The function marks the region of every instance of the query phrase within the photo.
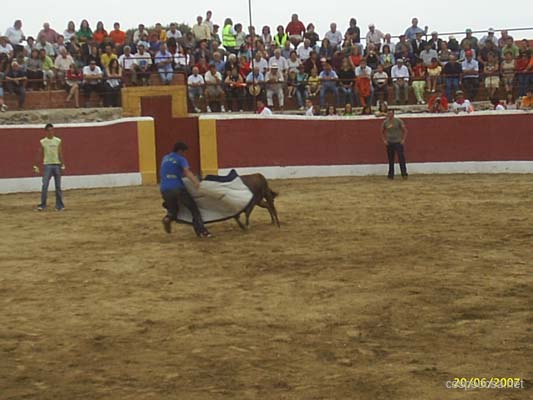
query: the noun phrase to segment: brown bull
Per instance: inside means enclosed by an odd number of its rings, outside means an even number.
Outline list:
[[[270,213],[272,224],[276,224],[280,228],[280,223],[278,218],[277,211],[274,204],[274,200],[277,195],[277,193],[271,190],[266,179],[262,174],[257,173],[255,174],[245,175],[241,176],[243,183],[249,188],[253,195],[253,197],[250,203],[243,212],[245,213],[245,225],[242,224],[240,220],[240,214],[235,217],[235,219],[241,228],[244,229],[249,226],[249,217],[255,206],[258,206],[262,208],[266,208]]]

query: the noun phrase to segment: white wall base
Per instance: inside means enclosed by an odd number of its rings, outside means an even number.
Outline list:
[[[124,173],[122,174],[84,175],[78,176],[69,176],[67,175],[62,177],[62,186],[63,190],[74,189],[99,188],[142,185],[142,178],[140,173]],[[0,193],[33,192],[40,192],[42,184],[42,177],[34,177],[30,178],[18,178],[0,179]],[[49,190],[55,190],[54,178],[50,182]]]
[[[263,167],[235,168],[240,175],[255,173],[261,173],[268,179],[290,179],[320,177],[353,176],[386,175],[388,170],[388,164],[369,164],[365,165],[312,166]],[[479,162],[453,162],[431,163],[407,163],[408,174],[474,174],[479,173],[483,174],[496,173],[533,173],[533,161],[495,161]],[[219,174],[224,175],[228,174],[231,168],[219,169]],[[396,163],[396,173],[400,172]]]

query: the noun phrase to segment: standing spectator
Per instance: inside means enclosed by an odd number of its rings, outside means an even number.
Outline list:
[[[296,75],[296,94],[298,105],[300,110],[303,110],[304,105],[304,101],[309,97],[308,79],[308,75],[305,71],[303,64],[301,64],[298,68]]]
[[[90,51],[89,43],[92,41],[93,33],[89,25],[88,21],[84,19],[81,22],[80,27],[76,34],[77,39],[81,47],[82,55],[86,61],[89,61],[88,58]]]
[[[356,89],[359,99],[360,104],[363,108],[369,106],[371,106],[372,102],[372,70],[367,64],[366,59],[362,59],[360,65],[355,69],[356,81]]]
[[[65,165],[62,148],[62,140],[55,136],[54,127],[52,124],[45,125],[46,137],[40,140],[40,145],[37,152],[36,161],[33,167],[35,173],[39,173],[39,169],[38,165],[42,162],[43,168],[43,172],[41,198],[40,204],[36,208],[37,211],[42,211],[46,209],[47,203],[47,198],[49,183],[53,175],[54,178],[55,190],[55,206],[57,211],[63,211],[64,207],[63,196],[61,186],[61,171],[65,170]]]
[[[149,53],[145,51],[145,47],[142,43],[137,46],[139,52],[135,55],[136,61],[134,67],[137,79],[140,79],[140,83],[143,85],[147,85],[151,74],[152,63],[152,59]]]
[[[269,107],[273,107],[273,96],[277,96],[280,108],[282,111],[284,108],[284,95],[283,90],[284,74],[280,71],[277,63],[273,62],[270,66],[270,71],[266,73],[265,79],[266,85],[267,103]]]
[[[265,79],[264,74],[260,71],[260,67],[256,65],[246,78],[246,83],[248,87],[248,91],[250,103],[250,109],[253,109],[255,102],[255,98],[259,97],[264,98],[264,83]]]
[[[0,112],[5,112],[8,110],[8,106],[4,103],[4,99],[3,78],[3,73],[0,73]]]
[[[418,104],[425,104],[424,96],[424,92],[426,85],[426,68],[423,63],[422,59],[418,59],[415,66],[412,69],[412,87]]]
[[[325,38],[327,38],[329,42],[334,49],[341,45],[343,38],[342,34],[337,30],[337,26],[336,23],[331,23],[330,26],[330,31],[329,31],[325,34]]]
[[[507,30],[502,30],[501,32],[501,36],[498,40],[498,47],[501,48],[506,44],[506,41],[509,36]]]
[[[66,28],[63,33],[63,36],[65,40],[65,43],[70,43],[72,38],[76,36],[76,32],[75,25],[73,21],[69,21]]]
[[[310,45],[314,50],[316,47],[317,43],[320,39],[319,40],[319,35],[315,32],[315,28],[314,24],[310,23],[307,26],[306,33],[305,31],[304,37],[305,39],[309,39],[310,43]]]
[[[478,39],[472,35],[472,29],[468,28],[465,30],[466,36],[461,42],[460,45],[461,48],[465,48],[464,46],[465,44],[469,44],[471,49],[477,51],[478,47]]]
[[[273,41],[270,29],[270,27],[265,25],[266,26],[263,26],[261,35],[261,39],[263,42],[267,51],[270,51],[271,46]]]
[[[339,104],[339,98],[337,88],[338,76],[336,72],[332,68],[331,64],[327,61],[324,65],[324,70],[320,74],[320,80],[321,84],[320,93],[320,107],[323,109],[325,105],[325,97],[328,92],[332,92],[335,97],[336,106]]]
[[[360,48],[358,46],[354,46],[351,51],[351,53],[348,59],[352,68],[354,69],[359,66],[361,61],[363,58]]]
[[[408,176],[404,152],[404,146],[407,134],[407,129],[404,123],[401,119],[395,118],[395,113],[393,109],[389,109],[387,112],[387,116],[384,122],[383,121],[381,132],[383,141],[386,146],[389,166],[388,173],[388,179],[394,179],[394,166],[396,153],[398,155],[398,159],[400,166],[401,174],[403,179],[407,179]]]
[[[377,71],[373,74],[374,92],[374,97],[376,101],[388,104],[388,81],[389,75],[385,72],[384,67],[381,63],[377,68]]]
[[[199,102],[203,97],[203,93],[205,84],[204,79],[199,73],[198,67],[192,67],[192,74],[188,78],[187,82],[188,86],[188,96],[193,106],[196,113],[202,112],[199,106]]]
[[[486,89],[488,93],[488,98],[489,100],[494,98],[500,85],[500,69],[498,61],[492,52],[488,54],[488,60],[484,67],[484,74],[485,78],[484,83]]]
[[[22,42],[26,39],[24,34],[22,30],[22,21],[17,19],[14,23],[13,27],[9,27],[6,31],[6,36],[9,42],[13,47],[15,55],[16,55],[22,52],[24,48]]]
[[[412,53],[411,43],[410,39],[409,42],[404,34],[399,36],[399,41],[395,46],[395,57],[398,58],[404,49],[409,53]]]
[[[359,46],[362,53],[362,46],[360,45],[361,39],[360,29],[357,25],[357,21],[355,18],[351,18],[349,22],[349,27],[347,31],[348,32],[352,35],[352,39],[354,43]]]
[[[297,14],[293,14],[291,18],[291,22],[289,22],[286,28],[286,31],[289,36],[290,41],[295,48],[302,42],[304,35],[306,31],[304,24],[299,20]]]
[[[515,76],[516,62],[513,58],[511,52],[505,52],[504,55],[504,59],[501,63],[501,74],[503,78],[505,89],[507,94],[512,93],[513,89],[513,84]]]
[[[531,59],[525,52],[521,52],[519,57],[516,61],[516,77],[517,75],[519,85],[518,92],[519,97],[526,96],[526,91],[532,79],[533,67],[533,56]]]
[[[274,35],[273,40],[274,44],[279,48],[285,47],[285,43],[288,39],[288,34],[284,32],[284,27],[280,24],[277,28],[277,33]]]
[[[452,111],[456,113],[457,114],[460,112],[465,112],[470,113],[474,111],[474,109],[470,101],[471,100],[466,99],[463,91],[459,90],[455,93],[455,100],[453,104],[452,105]]]
[[[500,61],[499,49],[496,47],[492,41],[487,41],[485,45],[486,46],[483,46],[479,52],[478,58],[477,59],[480,66],[480,69],[483,70],[485,66],[485,65],[488,61],[488,57],[490,53],[494,55],[497,62],[499,63]]]
[[[120,53],[121,53],[126,41],[126,33],[120,29],[120,25],[119,21],[114,23],[114,28],[109,34],[109,36],[112,42],[115,47],[116,48],[120,49]]]
[[[96,26],[96,30],[93,33],[93,39],[100,47],[104,42],[104,41],[108,36],[108,32],[105,30],[104,25],[102,21],[98,21]]]
[[[35,39],[31,36],[29,36],[26,41],[26,45],[24,47],[24,56],[28,57],[31,53],[31,52],[35,47]]]
[[[311,71],[308,81],[309,92],[309,96],[312,97],[316,97],[318,93],[319,95],[321,85],[320,84],[320,78],[318,75],[318,71],[316,68],[312,68]]]
[[[177,221],[178,208],[183,207],[188,209],[192,215],[193,221],[193,227],[197,236],[203,238],[209,238],[211,235],[204,225],[202,217],[194,200],[186,188],[183,182],[183,177],[187,177],[193,184],[196,189],[200,189],[200,183],[195,176],[190,170],[189,164],[183,153],[189,149],[185,143],[178,142],[173,146],[173,151],[165,156],[162,161],[160,169],[160,190],[164,201],[163,205],[167,210],[167,214],[162,220],[164,228],[167,233],[171,233],[171,225],[172,221]]]
[[[6,84],[8,92],[17,96],[19,109],[23,109],[24,107],[26,91],[25,89],[27,81],[27,75],[25,70],[19,65],[17,61],[13,61],[11,64],[11,68],[6,76]]]
[[[223,81],[222,75],[217,71],[215,66],[211,64],[208,71],[206,72],[204,77],[206,88],[205,94],[207,106],[207,112],[212,112],[211,107],[212,103],[219,103],[220,105],[221,112],[225,112],[224,102],[225,94],[222,87]]]
[[[117,59],[113,58],[109,63],[106,68],[106,77],[104,93],[104,107],[120,107],[120,96],[122,84],[122,69],[119,64]]]
[[[369,43],[373,43],[378,50],[380,49],[381,43],[385,36],[381,31],[376,29],[374,24],[372,23],[370,24],[369,25],[369,30],[366,36],[366,43],[368,47]]]
[[[182,38],[182,33],[177,28],[177,24],[173,22],[173,23],[170,24],[169,29],[166,33],[167,37],[167,39],[174,38],[177,43],[179,39]]]
[[[479,65],[477,61],[473,58],[473,52],[468,50],[465,54],[466,59],[461,63],[462,71],[462,78],[461,78],[464,90],[465,90],[468,98],[471,99],[475,99],[479,88]]]
[[[527,89],[526,95],[521,98],[520,107],[520,109],[525,110],[533,110],[533,87],[532,89],[531,87]]]
[[[66,100],[67,103],[74,99],[75,107],[79,109],[79,86],[82,79],[82,75],[79,71],[74,62],[70,67],[66,75],[65,86],[66,90],[68,94]]]
[[[451,55],[448,63],[444,67],[443,71],[445,80],[446,88],[446,97],[449,99],[453,99],[452,94],[456,92],[459,88],[463,71],[462,65],[458,63],[455,55]]]
[[[412,19],[412,23],[411,27],[407,28],[405,32],[405,36],[408,41],[411,41],[415,39],[417,34],[426,34],[428,29],[427,25],[424,29],[422,29],[418,26],[419,20],[415,17],[413,18]]]
[[[83,67],[83,82],[82,86],[84,93],[86,101],[85,105],[88,106],[88,101],[92,92],[97,92],[95,93],[100,94],[102,90],[102,84],[103,74],[101,68],[96,65],[96,60],[91,60],[88,66]]]
[[[192,28],[192,32],[195,39],[197,43],[203,40],[208,41],[211,39],[211,32],[209,26],[203,22],[203,17],[201,16],[197,16],[197,24],[195,24]]]
[[[66,74],[69,70],[71,65],[74,64],[74,60],[71,55],[67,52],[66,48],[62,48],[59,55],[55,58],[54,67],[55,73],[62,87],[63,85],[64,87]]]
[[[233,27],[232,19],[226,18],[223,29],[222,35],[223,45],[225,49],[228,53],[237,54],[238,52],[238,48],[236,48],[236,33]]]
[[[342,66],[338,73],[340,98],[341,104],[347,104],[354,105],[354,89],[353,91],[355,80],[355,72],[349,63],[348,58],[344,58],[342,62]]]
[[[442,41],[439,52],[438,53],[438,60],[440,64],[444,67],[449,60],[452,53],[448,46],[447,42],[443,41]]]
[[[395,66],[391,70],[391,75],[393,83],[395,90],[395,96],[396,104],[400,104],[400,95],[403,91],[404,103],[407,104],[408,100],[409,79],[410,75],[409,71],[402,58],[398,58]]]
[[[173,70],[172,63],[173,57],[167,49],[165,43],[161,43],[159,52],[156,55],[154,59],[154,63],[157,67],[160,78],[161,83],[165,85],[169,85],[172,81],[173,77]]]
[[[204,22],[209,28],[212,35],[214,31],[214,25],[212,21],[212,12],[213,11],[210,10],[206,11],[206,17]]]
[[[58,35],[56,31],[49,26],[51,25],[47,22],[43,24],[43,29],[40,31],[38,36],[44,36],[47,42],[54,44],[57,40]]]

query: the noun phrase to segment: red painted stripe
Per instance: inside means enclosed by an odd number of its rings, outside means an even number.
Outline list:
[[[383,119],[373,120],[283,120],[265,119],[221,120],[217,121],[217,135],[219,168],[238,167],[315,165],[375,164],[386,162],[386,155],[380,134],[380,130]],[[454,116],[439,118],[408,118],[404,120],[408,129],[406,151],[408,162],[432,162],[533,160],[533,133],[531,127],[533,116],[527,115]]]
[[[125,122],[106,126],[55,128],[56,135],[63,139],[63,149],[68,175],[84,175],[139,172],[138,155],[137,122]],[[34,165],[36,153],[40,145],[39,140],[46,135],[44,129],[0,129],[0,178],[9,178],[28,177],[32,176],[32,165]]]

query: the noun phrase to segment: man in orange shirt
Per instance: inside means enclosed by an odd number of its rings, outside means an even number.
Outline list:
[[[525,110],[533,110],[533,88],[530,87],[527,91],[527,95],[523,97],[522,96],[520,107],[520,109]]]
[[[120,30],[120,25],[117,21],[114,24],[114,30],[110,32],[110,34],[109,35],[116,48],[121,48],[124,46],[125,42],[126,36],[125,32]]]

